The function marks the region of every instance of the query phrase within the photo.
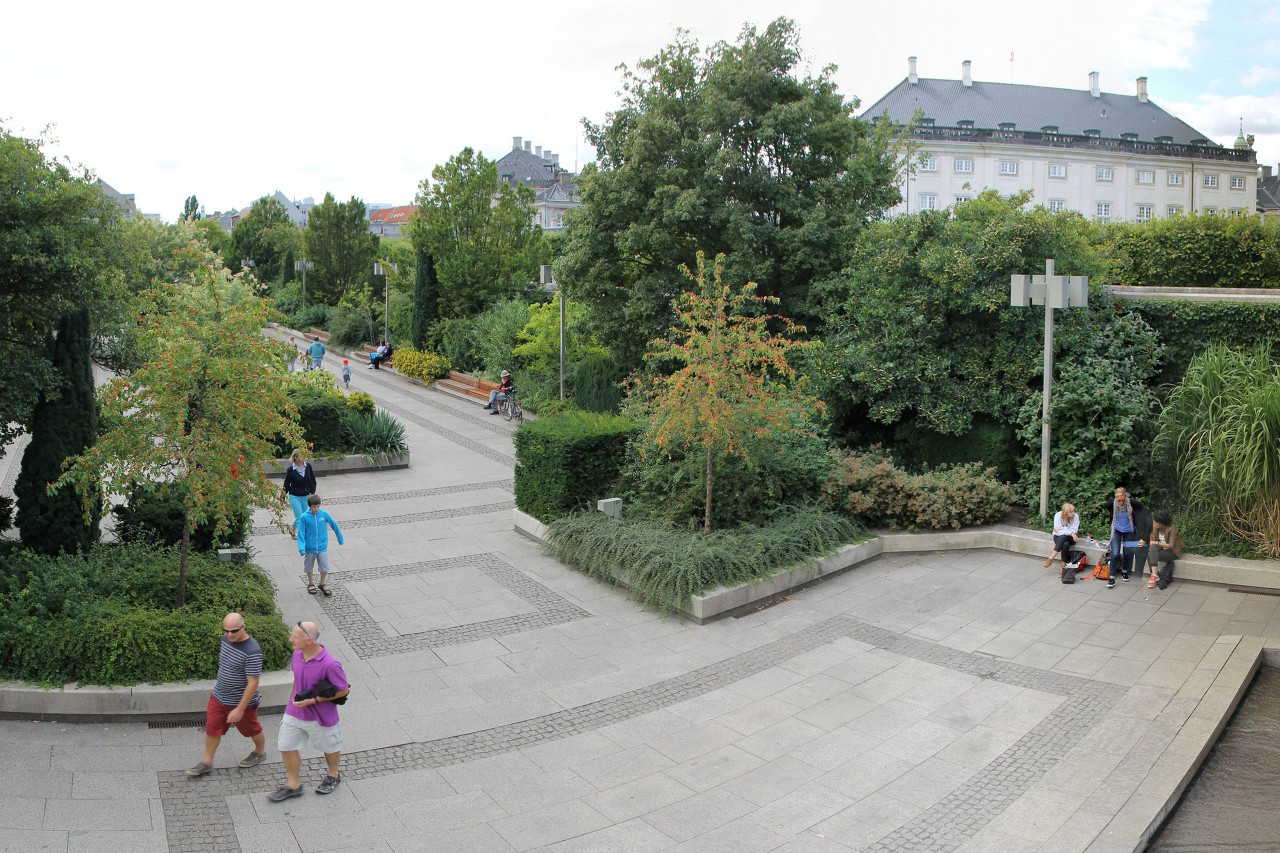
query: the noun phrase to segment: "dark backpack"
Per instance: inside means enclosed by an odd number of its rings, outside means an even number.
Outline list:
[[[1088,557],[1083,551],[1073,551],[1064,555],[1061,573],[1061,581],[1065,584],[1075,584],[1076,574],[1088,570]]]

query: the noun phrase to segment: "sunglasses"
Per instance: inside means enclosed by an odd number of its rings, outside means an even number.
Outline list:
[[[244,629],[246,627],[243,625],[233,629],[229,629],[223,628],[222,630],[224,634],[231,634],[236,633]]]

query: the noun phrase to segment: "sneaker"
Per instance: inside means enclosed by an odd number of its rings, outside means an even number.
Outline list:
[[[1108,580],[1107,585],[1108,590],[1116,586],[1116,582],[1114,576]]]
[[[325,795],[332,793],[338,786],[341,782],[341,777],[327,776],[325,778],[316,789],[316,794]]]
[[[1130,572],[1126,571],[1122,571],[1122,577],[1125,582],[1129,582],[1130,578]]]
[[[489,410],[493,407],[489,404],[487,404],[482,407],[485,410]]]
[[[302,796],[304,791],[301,786],[295,788],[291,788],[282,785],[275,791],[267,796],[269,801],[276,802],[281,802],[287,799]]]
[[[255,751],[251,751],[248,756],[238,763],[238,767],[243,768],[250,768],[258,765],[265,761],[266,753],[259,753]]]
[[[501,413],[500,411],[495,409],[496,410],[490,411],[490,415],[500,415]]]
[[[207,762],[202,761],[184,772],[187,776],[193,778],[197,778],[205,775],[211,772],[213,768],[211,764]]]

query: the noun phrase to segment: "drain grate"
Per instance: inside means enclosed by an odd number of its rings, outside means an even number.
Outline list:
[[[206,725],[204,719],[192,719],[190,720],[156,720],[148,721],[148,729],[170,729],[193,728],[202,728]]]
[[[1276,597],[1280,597],[1280,590],[1249,587],[1230,587],[1227,591],[1237,593],[1255,595],[1260,595]]]

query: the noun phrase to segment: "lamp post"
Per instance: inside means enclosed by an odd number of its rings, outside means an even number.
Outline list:
[[[384,342],[390,338],[389,331],[389,292],[386,281],[383,266],[380,262],[375,262],[373,273],[375,277],[383,276],[384,300]]]
[[[543,287],[549,292],[558,294],[559,298],[559,396],[562,401],[565,396],[566,329],[566,311],[564,294],[559,290],[554,278],[551,265],[540,265],[540,280]]]
[[[1011,275],[1011,307],[1026,307],[1033,305],[1045,305],[1042,419],[1041,479],[1039,515],[1043,524],[1048,515],[1048,491],[1050,456],[1050,408],[1052,388],[1052,372],[1053,312],[1054,308],[1088,307],[1088,276],[1059,276],[1054,273],[1054,259],[1046,259],[1044,275]]]
[[[295,261],[294,266],[294,271],[302,273],[302,297],[304,305],[306,300],[306,275],[307,271],[314,268],[314,262],[309,261],[304,258],[302,261]]]

